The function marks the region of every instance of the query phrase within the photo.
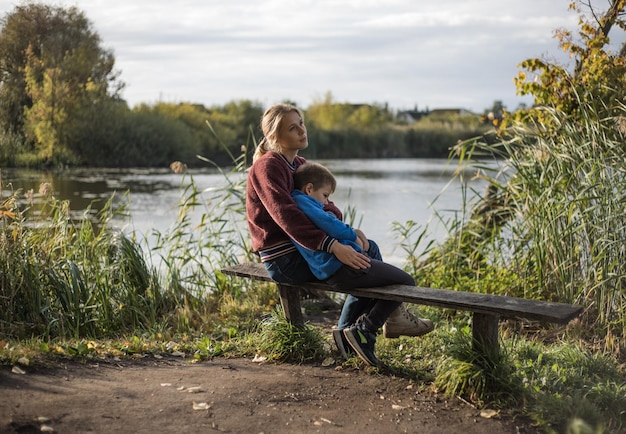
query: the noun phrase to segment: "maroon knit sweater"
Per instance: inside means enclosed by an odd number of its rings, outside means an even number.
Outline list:
[[[294,187],[293,176],[295,169],[306,161],[303,157],[296,156],[293,167],[280,153],[268,152],[256,160],[251,167],[247,178],[246,205],[247,219],[252,242],[252,248],[260,254],[262,262],[296,250],[291,239],[309,249],[329,251],[335,240],[316,227],[297,206],[291,196],[291,192]],[[341,212],[332,203],[327,208],[341,218]]]

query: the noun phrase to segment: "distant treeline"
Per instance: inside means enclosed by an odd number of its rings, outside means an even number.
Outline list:
[[[82,124],[76,124],[75,131],[67,136],[72,139],[56,149],[60,151],[44,157],[35,144],[26,142],[22,136],[5,132],[0,138],[0,165],[37,167],[67,165],[103,167],[151,167],[166,166],[177,159],[192,167],[206,164],[196,157],[205,157],[223,166],[232,163],[231,155],[238,156],[245,149],[251,156],[254,147],[262,136],[259,125],[264,108],[261,104],[245,100],[208,108],[201,105],[186,103],[159,103],[152,105],[142,104],[130,110],[122,101],[115,107],[88,119]],[[310,146],[302,155],[312,158],[446,158],[456,141],[480,135],[488,128],[477,115],[465,114],[427,115],[409,125],[383,107],[366,105],[332,104],[313,104],[305,113]],[[369,116],[360,118],[354,114],[361,112],[371,112]]]

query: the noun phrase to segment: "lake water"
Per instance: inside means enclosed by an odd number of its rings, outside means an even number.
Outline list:
[[[405,223],[410,220],[425,228],[428,240],[441,241],[447,236],[445,226],[439,222],[440,216],[445,220],[460,212],[464,192],[476,191],[480,194],[484,188],[482,181],[468,181],[471,175],[467,173],[465,184],[453,179],[453,172],[457,169],[456,165],[442,159],[379,159],[373,160],[346,159],[342,160],[318,160],[333,170],[338,182],[337,189],[331,199],[344,211],[349,207],[356,211],[355,223],[371,238],[378,242],[386,260],[399,265],[404,259],[402,250],[397,247],[400,242],[397,233],[392,231],[392,222]],[[176,205],[181,195],[181,175],[174,174],[169,169],[75,169],[59,172],[47,172],[7,169],[2,169],[3,197],[7,196],[11,188],[27,190],[33,189],[36,194],[42,182],[51,182],[55,197],[69,200],[73,215],[79,218],[91,203],[94,213],[115,193],[121,199],[124,192],[129,191],[130,199],[128,210],[131,216],[126,220],[117,223],[126,231],[136,231],[141,234],[147,234],[154,229],[162,232],[175,222],[177,214]],[[224,182],[224,176],[213,169],[199,169],[190,171],[198,188],[203,189],[219,186]]]

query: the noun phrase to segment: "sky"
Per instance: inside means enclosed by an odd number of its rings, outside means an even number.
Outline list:
[[[498,99],[510,110],[532,100],[516,95],[513,80],[519,70],[519,63],[528,58],[564,59],[553,35],[557,28],[577,29],[577,15],[567,10],[570,0],[533,0],[513,1],[491,0],[194,0],[63,0],[45,3],[63,7],[76,6],[86,15],[101,38],[103,47],[112,50],[121,79],[126,85],[121,95],[131,107],[139,103],[182,102],[198,103],[206,106],[223,105],[230,101],[251,100],[266,106],[287,100],[305,108],[331,94],[334,102],[385,104],[392,110],[459,108],[481,113]],[[12,11],[19,1],[0,0],[2,16]]]

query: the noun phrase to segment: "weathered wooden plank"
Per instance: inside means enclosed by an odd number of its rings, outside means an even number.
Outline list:
[[[581,314],[582,307],[568,304],[488,294],[483,294],[401,285],[393,285],[375,288],[360,288],[348,290],[339,290],[329,285],[320,282],[300,284],[292,286],[316,288],[328,291],[350,293],[358,296],[383,299],[455,309],[506,317],[523,318],[564,324]],[[244,263],[222,269],[222,273],[271,282],[264,265],[258,263]]]

